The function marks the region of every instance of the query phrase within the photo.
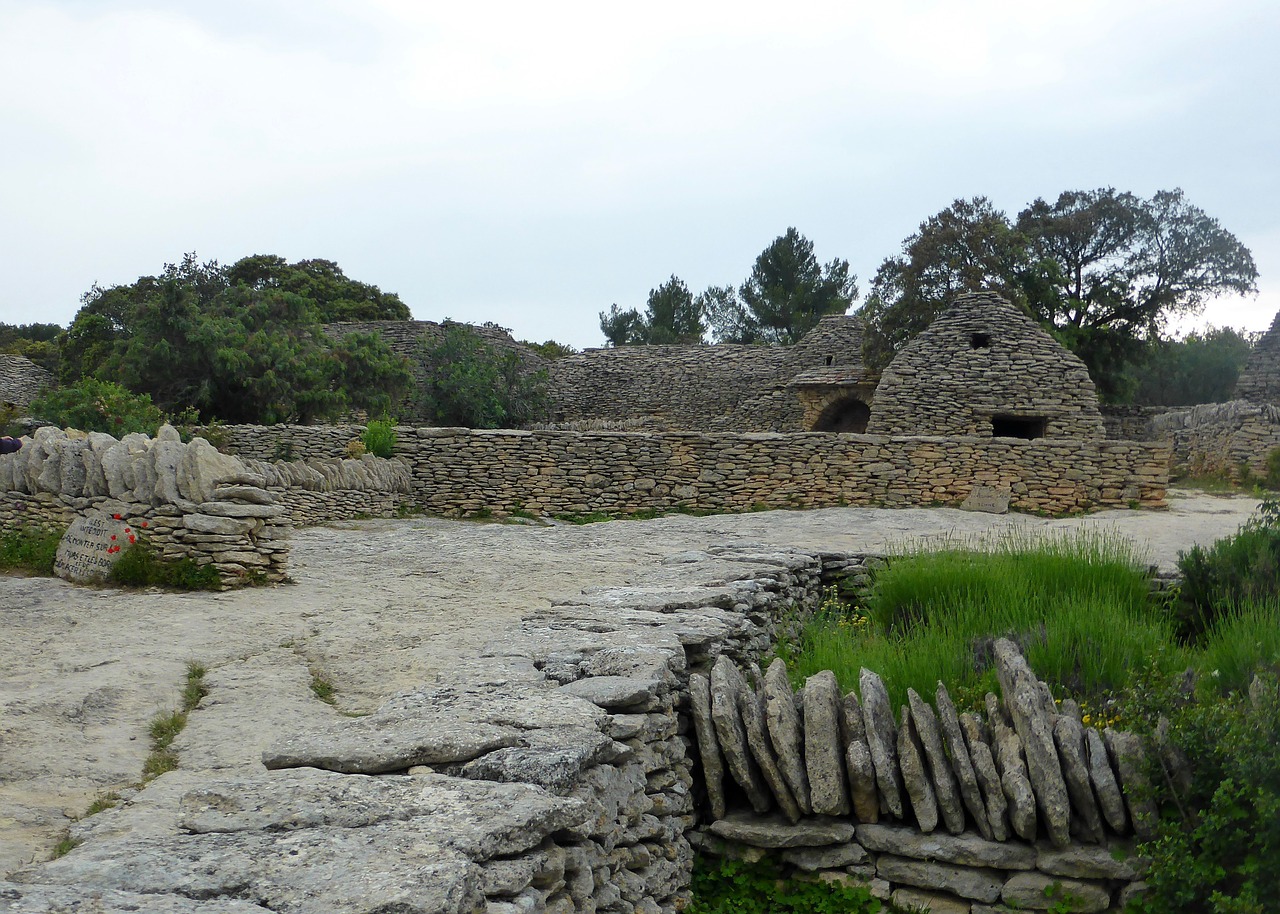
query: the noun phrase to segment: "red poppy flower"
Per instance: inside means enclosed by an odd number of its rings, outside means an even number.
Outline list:
[[[140,526],[144,528],[148,527],[148,521],[145,520],[141,522]]]
[[[135,543],[135,537],[133,536],[129,536],[129,543],[131,544]]]
[[[112,515],[113,519],[117,520],[121,520],[122,519],[122,515],[117,513]]]
[[[116,539],[116,535],[111,535],[110,538],[111,541],[115,541]]]

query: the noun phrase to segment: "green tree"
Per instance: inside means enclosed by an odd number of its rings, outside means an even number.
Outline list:
[[[579,351],[571,346],[549,339],[541,343],[525,340],[520,342],[550,362],[571,355],[575,354]]]
[[[668,280],[649,292],[643,316],[635,309],[622,310],[614,303],[609,312],[600,312],[600,327],[609,344],[614,346],[648,344],[687,344],[701,342],[706,329],[701,305],[679,277],[672,275]]]
[[[54,374],[58,374],[58,354],[57,339],[64,329],[59,325],[50,323],[38,323],[14,325],[0,322],[0,352],[23,356]]]
[[[858,296],[856,277],[850,273],[848,261],[836,259],[822,267],[814,256],[812,243],[792,226],[783,235],[778,237],[758,256],[748,277],[738,289],[736,296],[726,294],[723,288],[713,288],[700,297],[717,339],[725,342],[793,344],[814,326],[825,315],[845,313]]]
[[[226,268],[227,281],[233,285],[245,285],[257,291],[277,290],[296,294],[311,302],[320,321],[326,323],[347,321],[410,320],[410,309],[393,293],[383,293],[377,287],[349,279],[335,262],[319,259],[303,260],[290,264],[277,255],[251,255]]]
[[[863,315],[868,325],[865,356],[871,365],[882,366],[960,292],[994,289],[1028,310],[1084,359],[1105,398],[1116,399],[1132,389],[1135,363],[1148,343],[1158,337],[1170,316],[1197,313],[1209,299],[1222,294],[1256,292],[1257,271],[1250,252],[1215,220],[1187,201],[1181,190],[1157,192],[1150,200],[1108,189],[1063,192],[1053,204],[1037,198],[1013,223],[983,197],[956,201],[904,241],[902,254],[885,260],[878,271]]]
[[[1156,340],[1147,348],[1136,385],[1135,402],[1146,405],[1177,406],[1228,401],[1232,397],[1239,374],[1247,360],[1251,350],[1250,334],[1228,328],[1210,327],[1203,331],[1190,333],[1183,340]]]
[[[545,370],[529,370],[516,350],[500,349],[489,344],[469,325],[445,320],[439,339],[425,338],[422,344],[427,371],[419,397],[419,411],[437,426],[479,428],[516,428],[545,415],[547,400],[547,376]]]
[[[260,283],[232,282],[228,270],[211,261],[203,264],[191,253],[178,264],[168,264],[159,277],[143,277],[130,286],[92,287],[62,342],[64,383],[86,378],[115,381],[134,392],[148,394],[159,408],[171,413],[194,408],[203,420],[269,423],[330,418],[354,408],[383,412],[407,385],[411,377],[404,359],[393,354],[382,340],[370,335],[349,335],[336,341],[323,334],[316,302],[298,293]]]

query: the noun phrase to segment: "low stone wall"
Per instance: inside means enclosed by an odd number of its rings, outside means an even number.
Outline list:
[[[174,428],[165,425],[154,439],[134,433],[118,440],[108,434],[67,431],[51,427],[38,428],[18,452],[0,456],[0,520],[12,527],[59,528],[95,512],[125,523],[134,538],[151,545],[166,559],[190,558],[200,565],[213,564],[224,585],[230,586],[254,577],[268,582],[284,580],[288,552],[287,525],[281,508],[264,488],[266,479],[250,471],[239,459],[223,455],[201,438],[184,445]]]
[[[1168,407],[1104,404],[1100,408],[1106,438],[1116,440],[1150,441],[1157,440],[1152,424],[1155,417],[1177,409]]]
[[[1152,420],[1153,434],[1172,445],[1172,466],[1181,472],[1196,475],[1223,475],[1239,480],[1243,466],[1256,475],[1266,475],[1268,454],[1280,447],[1280,406],[1235,400],[1220,404],[1206,404],[1163,414]]]
[[[1162,506],[1168,476],[1169,448],[1155,443],[1068,439],[912,438],[820,433],[752,434],[477,430],[399,427],[395,454],[411,467],[413,498],[432,513],[468,513],[486,509],[499,513],[523,510],[544,514],[628,513],[647,509],[741,511],[755,507],[800,508],[851,505],[917,506],[962,503],[976,484],[1010,490],[1012,506],[1020,510],[1060,513],[1136,504]],[[291,453],[312,456],[343,455],[347,441],[359,435],[360,427],[236,426],[225,430],[228,451],[247,456],[276,453],[284,442]]]
[[[393,516],[414,504],[413,487],[408,465],[401,459],[387,460],[367,454],[357,460],[335,457],[273,462],[245,459],[246,466],[264,479],[266,488],[276,497],[290,523],[296,526],[307,526],[335,520]]]
[[[304,425],[278,424],[269,426],[251,425],[218,426],[209,436],[221,452],[242,458],[271,462],[323,458],[344,458],[349,456],[348,446],[351,441],[361,439],[366,426],[353,424],[325,425]]]

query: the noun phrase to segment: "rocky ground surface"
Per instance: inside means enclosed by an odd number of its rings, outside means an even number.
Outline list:
[[[548,527],[423,519],[353,522],[296,531],[292,556],[293,584],[218,594],[185,595],[82,588],[52,579],[0,577],[5,622],[0,647],[0,877],[31,861],[46,860],[65,829],[98,795],[136,783],[149,750],[148,724],[158,713],[177,708],[188,662],[203,664],[210,692],[175,745],[186,775],[261,771],[261,752],[278,732],[312,722],[321,727],[346,713],[371,711],[396,692],[426,683],[471,681],[481,674],[475,652],[530,612],[587,589],[679,580],[682,566],[661,561],[674,553],[716,546],[764,544],[822,551],[868,552],[1016,530],[1034,535],[1079,527],[1109,529],[1134,540],[1151,561],[1171,569],[1180,549],[1234,532],[1256,507],[1256,500],[1174,492],[1167,511],[1113,511],[1067,520],[977,514],[948,509],[834,509]],[[317,677],[333,685],[337,705],[319,702],[310,687]]]

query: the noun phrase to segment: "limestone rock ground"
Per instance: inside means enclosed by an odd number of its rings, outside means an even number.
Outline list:
[[[157,713],[177,707],[188,661],[205,664],[210,692],[178,740],[184,791],[205,775],[228,776],[261,772],[261,753],[280,731],[327,727],[346,713],[370,712],[395,693],[427,684],[475,682],[492,673],[493,661],[477,661],[478,650],[526,615],[591,588],[678,582],[733,572],[715,561],[689,560],[708,546],[754,544],[856,552],[1018,528],[1037,532],[1079,527],[1110,528],[1138,540],[1160,566],[1171,567],[1179,549],[1234,532],[1257,505],[1253,500],[1174,495],[1166,512],[1107,512],[1069,521],[975,514],[949,509],[833,509],[540,528],[424,519],[343,523],[297,531],[293,545],[292,585],[225,593],[184,595],[75,587],[57,579],[0,577],[4,637],[0,639],[0,877],[47,857],[68,826],[99,794],[137,782],[148,748],[147,724]],[[321,703],[310,690],[313,672],[334,685],[338,707]]]

